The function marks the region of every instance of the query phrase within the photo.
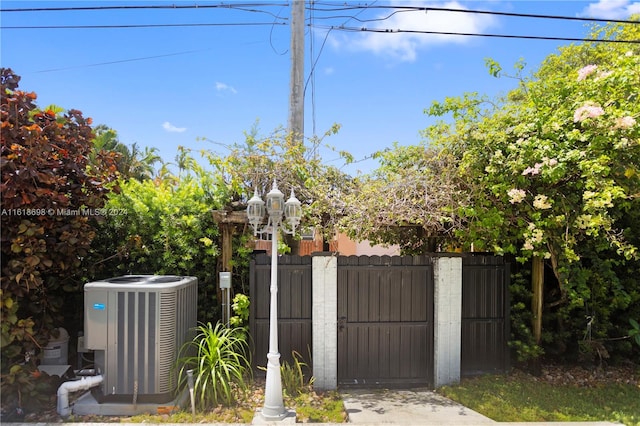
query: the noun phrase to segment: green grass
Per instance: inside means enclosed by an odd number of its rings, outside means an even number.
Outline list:
[[[530,377],[483,376],[464,380],[459,385],[445,386],[439,389],[440,393],[496,421],[604,421],[619,422],[629,426],[640,426],[640,386],[628,384],[600,384],[590,387],[582,387],[571,385],[554,385],[537,381]]]
[[[300,394],[291,400],[288,400],[288,406],[295,407],[296,414],[298,422],[307,423],[341,423],[345,422],[347,417],[342,399],[338,392],[326,392],[322,393],[310,392]]]

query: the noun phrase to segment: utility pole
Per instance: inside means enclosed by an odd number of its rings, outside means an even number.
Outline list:
[[[302,143],[304,136],[304,27],[305,5],[304,0],[293,0],[291,15],[291,44],[290,48],[291,64],[288,127],[294,139]]]

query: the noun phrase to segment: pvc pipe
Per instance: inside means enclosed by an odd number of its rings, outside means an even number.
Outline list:
[[[195,416],[196,414],[195,407],[194,388],[193,371],[194,370],[190,369],[186,371],[187,375],[188,384],[190,397],[192,413],[193,420],[195,423]]]
[[[102,383],[104,379],[102,375],[95,376],[88,376],[76,381],[69,381],[62,383],[57,392],[57,413],[65,418],[71,414],[71,409],[69,405],[69,392],[73,392],[83,390],[87,390]]]

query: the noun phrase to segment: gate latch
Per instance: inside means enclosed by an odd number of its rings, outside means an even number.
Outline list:
[[[343,331],[345,327],[345,325],[347,318],[346,316],[341,316],[343,317],[339,317],[338,322],[338,331]]]

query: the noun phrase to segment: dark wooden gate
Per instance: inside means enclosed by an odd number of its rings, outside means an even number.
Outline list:
[[[340,256],[338,262],[338,383],[342,385],[383,384],[427,384],[433,382],[433,270],[431,258],[424,256],[416,257]]]
[[[278,324],[279,350],[281,354],[281,362],[292,362],[292,351],[297,351],[311,368],[312,320],[312,303],[311,256],[278,256]],[[271,257],[265,254],[257,254],[251,263],[250,286],[250,325],[253,347],[253,367],[266,366],[269,339],[270,282],[271,276]]]
[[[337,284],[338,366],[338,381],[339,385],[368,384],[412,385],[433,383],[433,309],[434,303],[433,256],[349,256],[339,256]],[[469,254],[462,256],[462,296],[461,375],[508,371],[509,365],[509,263],[499,256]],[[279,347],[282,362],[291,362],[291,351],[298,351],[311,367],[312,337],[312,269],[310,256],[280,256],[278,269]],[[251,264],[250,283],[250,327],[252,339],[254,366],[265,366],[268,347],[270,291],[270,255],[257,254]]]
[[[507,371],[509,367],[509,355],[508,340],[510,332],[509,303],[510,264],[501,256],[479,255],[470,254],[463,256],[462,321],[461,352],[461,375],[470,375],[503,372]]]

